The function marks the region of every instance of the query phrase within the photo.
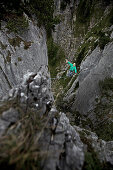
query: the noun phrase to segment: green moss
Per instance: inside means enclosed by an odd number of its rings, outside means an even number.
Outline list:
[[[60,46],[53,42],[52,38],[51,38],[47,40],[49,41],[47,43],[48,49],[49,64],[48,62],[49,65],[50,73],[51,73],[51,77],[56,77],[56,76],[59,71],[60,70],[61,70],[60,66],[61,68],[63,61],[64,63],[65,56],[64,52]]]
[[[104,49],[105,45],[109,43],[110,41],[110,37],[105,35],[104,33],[100,32],[99,41],[99,45],[100,49]]]
[[[89,19],[90,15],[91,6],[92,4],[92,0],[81,0],[78,6],[77,11],[77,15],[76,13],[77,17],[77,18],[79,21],[80,22],[84,23],[85,22]]]
[[[102,170],[104,166],[103,165],[98,158],[97,154],[94,150],[92,146],[92,142],[90,138],[89,140],[86,136],[86,130],[85,132],[83,131],[79,131],[80,137],[83,143],[87,145],[87,152],[85,152],[85,159],[83,167],[83,170]],[[88,134],[89,136],[89,133]]]
[[[84,48],[81,48],[81,50],[78,55],[76,59],[76,65],[79,66],[80,65],[82,61],[85,56],[85,51],[86,47],[82,47]]]
[[[92,134],[87,130],[84,130],[82,131],[88,135]]]
[[[13,46],[15,47],[18,46],[19,48],[22,41],[24,44],[24,49],[26,49],[26,50],[31,46],[32,42],[31,41],[27,41],[29,42],[23,40],[23,39],[18,36],[16,36],[16,37],[11,39],[11,38],[8,39],[9,43]]]
[[[101,93],[102,94],[98,100],[98,102],[96,106],[95,111],[94,111],[96,115],[97,122],[96,126],[92,128],[97,134],[99,137],[105,140],[110,141],[108,140],[113,140],[113,116],[112,116],[113,96],[111,95],[110,95],[113,91],[113,79],[111,78],[105,78],[105,80],[99,82],[100,89]]]
[[[18,61],[21,62],[22,60],[22,58],[20,57],[18,57]]]
[[[6,28],[8,28],[10,32],[13,32],[18,33],[26,30],[26,28],[27,30],[29,25],[28,22],[24,16],[18,16],[16,15],[14,16],[11,18],[12,17],[9,18],[7,23]]]
[[[106,90],[112,90],[113,92],[113,78],[105,78],[104,80],[99,82],[99,84],[101,91]]]
[[[2,49],[3,50],[7,48],[7,45],[4,45],[0,40],[0,45]]]
[[[27,112],[21,107],[19,102],[17,98],[12,100],[4,102],[3,105],[0,106],[0,114],[4,111],[5,111],[12,107],[19,111],[20,119],[18,122],[12,126],[11,125],[10,133],[7,134],[0,138],[0,153],[1,151],[0,160],[0,169],[13,169],[11,170],[19,169],[26,170],[24,169],[31,170],[37,169],[40,170],[41,168],[41,164],[42,154],[44,159],[44,156],[46,156],[47,152],[46,150],[42,151],[41,151],[40,147],[41,139],[42,141],[41,136],[44,133],[45,123],[47,128],[47,121],[48,119],[46,115],[42,120],[37,112],[38,111],[34,111],[28,107]],[[18,127],[20,128],[15,133],[15,129],[19,128]],[[21,126],[19,126],[17,125],[21,124]],[[29,128],[28,126],[29,123]]]
[[[64,0],[60,2],[62,3],[61,4],[60,8],[61,10],[65,10],[68,3],[69,5],[70,1],[71,0]]]
[[[26,50],[31,46],[32,42],[29,41],[29,42],[24,41],[24,49],[26,49]]]
[[[20,45],[23,40],[18,36],[16,37],[11,39],[11,38],[8,39],[9,43],[13,46],[16,47],[16,46],[20,47]]]
[[[6,57],[7,62],[10,63],[11,63],[11,54],[9,50],[8,51],[8,55]]]
[[[86,152],[85,155],[85,160],[83,168],[85,170],[102,170],[103,168],[103,167],[98,158],[97,159],[97,154],[94,152]]]

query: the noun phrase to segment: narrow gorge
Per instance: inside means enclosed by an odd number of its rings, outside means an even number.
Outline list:
[[[0,169],[3,170],[83,170],[113,170],[113,4],[112,0],[34,0],[19,0],[0,1],[0,93]],[[68,74],[69,67],[66,63],[66,59],[72,63],[76,63],[77,73],[69,77]]]

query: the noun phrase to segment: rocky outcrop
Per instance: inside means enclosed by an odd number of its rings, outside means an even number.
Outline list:
[[[52,129],[52,134],[48,135],[46,135],[47,131],[46,130],[42,137],[45,140],[42,140],[43,144],[43,151],[46,150],[48,151],[48,154],[45,160],[44,165],[44,170],[57,170],[55,169],[64,170],[77,170],[82,169],[82,168],[84,161],[83,143],[81,141],[79,135],[70,124],[69,121],[69,120],[64,113],[57,113],[59,118],[57,120],[54,116],[55,114],[55,110],[51,109],[50,113],[51,115],[50,124]]]
[[[49,78],[47,82],[47,77],[48,79],[49,75],[41,75],[45,73],[45,72],[44,68],[42,72],[42,69],[38,74],[36,73],[30,72],[32,73],[27,73],[24,77],[22,84],[10,90],[8,95],[7,95],[2,99],[1,104],[1,110],[3,110],[5,111],[2,111],[0,121],[0,135],[3,135],[6,130],[6,129],[19,120],[21,113],[18,112],[18,109],[17,110],[12,107],[10,105],[10,103],[12,103],[16,102],[16,107],[18,108],[18,104],[20,105],[19,107],[22,107],[22,110],[25,112],[30,108],[34,109],[40,116],[43,116],[46,112],[48,107],[50,110],[49,105],[51,105],[53,101],[53,97],[51,92],[50,89]],[[9,108],[6,110],[8,103],[10,108]]]
[[[28,154],[25,149],[25,158],[23,156],[22,158],[28,161],[34,158],[33,162],[30,162],[28,169],[31,165],[35,166],[34,161],[38,161],[40,154],[40,168],[44,170],[80,170],[86,165],[87,161],[86,156],[87,151],[91,156],[94,152],[96,153],[101,166],[103,166],[103,162],[109,163],[111,165],[108,167],[112,167],[113,163],[113,150],[112,152],[113,145],[113,141],[107,142],[98,138],[98,136],[94,133],[76,126],[71,127],[69,120],[65,114],[65,113],[57,111],[55,106],[51,106],[52,102],[52,96],[50,91],[49,86],[48,76],[44,74],[42,69],[39,73],[30,73],[24,76],[23,83],[10,91],[8,96],[1,102],[0,111],[1,115],[0,116],[0,156],[2,164],[0,162],[0,167],[3,167],[3,162],[7,161],[7,167],[11,165],[16,166],[13,163],[9,165],[7,160],[10,160],[12,157],[9,153],[16,149],[18,150],[15,156],[14,163],[18,164],[19,154],[23,154],[23,149],[29,146]],[[30,132],[26,136],[26,132],[23,141],[22,134],[22,126],[24,127],[23,130],[24,131],[26,127],[31,126]],[[18,144],[17,142],[18,147],[13,149],[13,146],[11,142],[14,142],[17,138]],[[33,137],[33,142],[31,147],[31,142],[29,144],[28,140],[31,141],[31,136]],[[2,147],[4,142],[11,147]],[[25,120],[27,119],[30,121],[28,125],[28,121],[25,127]],[[32,153],[32,158],[31,155],[27,159],[27,155]],[[40,120],[45,124],[40,124],[39,121]],[[94,166],[96,166],[96,162],[93,162]],[[33,115],[35,116],[35,120],[33,120]],[[27,164],[24,164],[25,169],[26,168]],[[36,122],[32,124],[32,121]],[[6,153],[8,154],[3,154],[1,153]],[[21,169],[21,164],[19,165]],[[14,141],[10,141],[13,139]],[[18,157],[18,159],[15,158]]]
[[[42,128],[43,130],[41,134],[37,130],[34,134],[34,138],[37,142],[37,137],[38,135],[40,146],[40,150],[41,154],[42,152],[46,153],[44,157],[41,160],[41,166],[45,170],[51,170],[62,169],[69,170],[73,169],[73,170],[77,169],[78,170],[82,169],[83,164],[84,162],[84,158],[83,145],[80,139],[79,135],[70,124],[68,119],[64,113],[58,113],[58,111],[53,107],[51,108],[52,101],[52,97],[51,93],[49,89],[48,77],[43,75],[42,72],[38,72],[40,73],[30,73],[24,76],[24,79],[22,85],[18,86],[9,92],[9,95],[3,100],[1,104],[1,108],[0,127],[0,136],[7,136],[10,134],[15,135],[13,134],[17,134],[17,130],[21,132],[21,128],[22,124],[20,118],[29,117],[27,114],[27,110],[31,109],[39,115],[39,118],[43,118],[44,119],[45,114],[48,115],[47,121]],[[6,107],[6,102],[8,103],[9,101],[9,108],[5,109],[4,104]],[[32,122],[32,113],[30,116]],[[10,106],[11,102],[12,104],[10,109]]]
[[[109,141],[107,142],[103,140],[98,138],[98,136],[94,133],[88,130],[80,128],[76,126],[74,126],[74,127],[80,135],[82,140],[84,141],[84,145],[87,145],[87,149],[88,151],[88,147],[92,147],[92,148],[97,154],[98,159],[102,162],[106,162],[111,164],[113,167],[113,150],[112,152],[113,145],[113,141]]]
[[[35,21],[28,20],[30,19],[25,15],[26,20],[27,18],[28,24],[29,24],[27,29],[22,31],[20,29],[20,33],[17,33],[11,32],[6,28],[7,24],[8,23],[3,22],[1,23],[0,38],[0,90],[0,98],[5,95],[6,95],[8,91],[16,85],[20,83],[23,77],[28,71],[31,72],[37,72],[41,66],[47,66],[48,64],[47,50],[46,43],[46,33],[44,29],[43,28],[39,28],[37,27],[37,23],[35,23]]]
[[[95,107],[96,102],[96,98],[98,98],[101,93],[100,91],[99,82],[107,77],[112,77],[113,72],[112,67],[113,69],[113,56],[112,58],[113,50],[113,43],[111,43],[105,47],[103,51],[102,51],[98,48],[95,49],[81,64],[80,69],[80,73],[77,79],[73,84],[73,85],[67,94],[67,99],[68,101],[69,97],[73,92],[76,86],[77,81],[79,84],[79,88],[76,90],[75,95],[75,100],[72,108],[73,112],[75,109],[79,111],[82,114],[87,114],[87,113],[92,111]],[[63,100],[66,100],[66,96],[65,99]]]
[[[71,61],[74,57],[76,52],[77,47],[79,46],[80,40],[82,37],[77,39],[74,35],[74,23],[76,19],[76,15],[73,16],[74,12],[75,13],[77,5],[79,4],[79,1],[70,0],[70,1],[59,0],[55,0],[55,8],[54,15],[59,17],[60,21],[60,23],[55,26],[55,31],[54,31],[52,36],[55,43],[59,44],[64,50],[67,58],[71,59]]]

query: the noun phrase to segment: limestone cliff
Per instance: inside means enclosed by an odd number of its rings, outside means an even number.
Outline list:
[[[48,64],[47,50],[46,41],[46,33],[44,29],[45,28],[38,28],[36,23],[34,22],[25,15],[25,17],[27,17],[28,23],[28,27],[25,31],[18,33],[11,32],[6,28],[7,26],[7,22],[2,22],[2,26],[0,32],[0,98],[6,94],[9,90],[10,89],[21,82],[21,77],[22,79],[23,75],[30,71],[31,73],[32,71],[37,72],[40,68],[42,66],[47,66]]]
[[[52,0],[16,1],[6,1],[0,2],[0,7],[3,11],[4,15],[0,14],[0,20],[2,16],[0,35],[0,169],[5,169],[50,170],[87,170],[92,169],[108,170],[113,169],[113,79],[113,5],[111,1],[105,0],[100,1],[88,0],[54,0],[55,8],[54,10]],[[68,67],[65,62],[65,56],[70,61],[76,63],[78,74],[71,77],[67,77],[67,71]],[[53,17],[53,9],[57,20],[57,25]],[[4,13],[4,2],[6,6]],[[49,71],[48,70],[48,62],[49,64]],[[51,86],[51,79],[52,81],[52,89]],[[51,35],[51,28],[53,31]],[[54,94],[55,100],[53,99]],[[50,70],[51,78],[49,72]]]

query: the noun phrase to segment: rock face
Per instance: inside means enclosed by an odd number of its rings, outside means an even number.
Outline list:
[[[74,33],[74,23],[76,19],[76,14],[73,18],[73,14],[76,9],[76,8],[79,3],[79,1],[70,0],[70,1],[59,0],[55,0],[55,8],[54,15],[56,16],[60,16],[61,18],[60,17],[61,22],[57,25],[55,27],[55,31],[53,32],[53,36],[54,42],[60,44],[63,49],[65,50],[65,55],[66,53],[67,58],[72,59],[74,58],[75,53],[80,41],[75,38]],[[64,9],[61,8],[64,6]]]
[[[101,27],[101,21],[107,17],[110,18],[109,14],[112,7],[112,3],[108,2],[103,0],[102,2],[98,3],[91,2],[91,4],[87,1],[74,1],[72,0],[68,1],[60,0],[55,2],[56,8],[54,14],[60,17],[61,21],[55,28],[55,32],[53,34],[53,39],[56,43],[60,44],[65,51],[66,52],[66,56],[69,60],[77,63],[77,69],[79,73],[77,77],[71,79],[71,81],[66,80],[68,83],[68,87],[66,86],[64,90],[62,90],[64,106],[65,109],[67,104],[67,108],[74,112],[78,111],[82,115],[86,115],[94,109],[96,104],[96,99],[100,96],[100,92],[99,81],[103,80],[107,77],[112,77],[113,71],[112,72],[113,64],[113,59],[112,55],[113,51],[112,52],[113,46],[112,40],[113,32],[113,27],[111,22],[110,27],[103,24]],[[96,19],[95,17],[96,15],[95,11],[97,11],[97,5],[99,11],[100,6],[102,6],[103,14]],[[95,32],[99,31],[102,32],[106,40],[102,41],[99,34]],[[87,16],[85,21],[85,14],[89,11],[89,20]],[[87,6],[88,10],[84,7],[85,10],[82,11],[83,4]],[[100,44],[107,45],[100,49]],[[94,7],[94,13],[91,11],[92,7]],[[61,84],[63,87],[64,85],[62,82]],[[81,16],[77,15],[81,13]],[[99,24],[100,28],[97,28]],[[106,41],[108,37],[109,41]],[[72,81],[74,83],[69,83]],[[109,36],[108,34],[109,31]]]
[[[32,158],[35,154],[35,160],[37,159],[36,154],[38,149],[38,153],[42,154],[40,161],[40,168],[44,170],[80,170],[84,167],[87,162],[85,155],[88,151],[89,154],[89,146],[90,148],[90,154],[92,155],[94,151],[97,155],[99,161],[100,159],[100,165],[103,165],[103,162],[109,163],[111,168],[113,165],[113,150],[112,152],[113,145],[113,141],[107,142],[98,138],[98,136],[94,133],[76,126],[72,127],[65,113],[57,111],[55,106],[51,106],[53,100],[50,89],[48,75],[44,75],[45,72],[43,68],[40,72],[36,73],[31,72],[25,75],[22,84],[10,90],[9,94],[0,104],[0,139],[3,145],[4,139],[9,140],[7,144],[11,142],[8,136],[12,135],[15,140],[19,135],[18,142],[19,143],[18,147],[22,148],[26,144],[21,142],[22,134],[21,129],[23,121],[25,123],[25,119],[30,119],[30,122],[33,121],[33,111],[35,114],[35,116],[38,115],[38,119],[44,120],[45,118],[46,120],[39,132],[36,127],[39,126],[38,120],[34,120],[37,121],[31,125],[34,130],[33,133],[33,140],[34,142],[32,148],[28,148],[32,150]],[[4,154],[9,148],[5,148],[1,149],[1,143],[0,145],[1,160],[5,159]],[[25,138],[29,139],[32,133],[30,130],[30,136],[23,136]],[[27,116],[27,112],[30,108],[30,114]],[[96,161],[93,165],[96,166]],[[26,150],[25,151],[25,155],[27,155]],[[32,163],[34,162],[30,162],[30,167]],[[13,147],[11,144],[11,146],[13,151]],[[10,106],[6,105],[6,101],[8,105]],[[17,152],[17,157],[19,156]],[[27,126],[28,129],[28,123]],[[29,156],[28,159],[29,162]]]
[[[80,71],[80,73],[76,82],[78,81],[79,83],[79,87],[75,94],[75,101],[73,105],[73,110],[77,109],[81,114],[87,114],[87,113],[95,108],[96,101],[95,100],[100,94],[99,80],[103,80],[107,77],[112,77],[113,71],[113,43],[111,43],[105,47],[103,51],[102,51],[98,48],[95,49],[81,64]],[[68,99],[69,97],[67,93]],[[71,90],[73,91],[72,88]]]
[[[17,108],[13,108],[13,104],[10,109],[4,111],[1,113],[0,122],[0,136],[2,137],[4,135],[6,136],[10,133],[8,132],[12,133],[9,128],[16,123],[18,124],[20,118],[22,114],[26,114],[27,109],[32,108],[39,116],[40,117],[44,117],[44,113],[48,114],[48,123],[46,124],[46,128],[45,128],[40,136],[40,149],[41,153],[43,151],[48,153],[46,157],[44,155],[44,157],[41,161],[41,166],[42,166],[44,170],[54,170],[58,169],[73,170],[77,169],[78,170],[82,169],[83,164],[84,162],[84,158],[83,145],[80,139],[79,135],[70,124],[68,119],[64,113],[58,113],[58,111],[54,108],[52,108],[50,112],[49,112],[52,101],[52,96],[49,87],[48,79],[47,74],[45,77],[42,72],[38,72],[37,74],[35,73],[30,73],[24,76],[24,79],[22,85],[17,86],[17,87],[10,91],[6,101],[9,102],[13,101],[13,100],[18,102],[20,107],[22,108],[22,113],[18,110],[18,106]],[[4,100],[0,108],[4,108],[4,103],[7,104]],[[37,138],[36,136],[37,132],[34,137],[35,141]],[[15,132],[18,127],[18,125],[15,130]],[[32,113],[30,116],[32,117]],[[57,113],[57,118],[56,116]]]
[[[4,105],[7,105],[8,100],[9,102],[15,100],[15,102],[19,103],[19,104],[22,108],[24,112],[26,112],[28,108],[32,108],[37,111],[40,116],[44,116],[42,115],[45,114],[47,110],[47,107],[49,110],[49,105],[51,105],[53,101],[53,97],[51,91],[50,92],[50,87],[49,80],[47,81],[48,76],[42,75],[43,74],[44,74],[42,70],[37,74],[38,73],[27,73],[24,77],[24,79],[21,85],[19,85],[16,87],[10,90],[8,95],[3,98],[1,105],[1,107],[8,108]],[[11,108],[9,109],[4,111],[1,116],[0,121],[0,135],[3,135],[5,131],[9,126],[13,124],[19,120],[20,114],[18,111],[13,108]]]
[[[41,66],[47,66],[48,64],[47,50],[46,43],[46,33],[44,29],[42,28],[38,28],[36,23],[29,20],[26,15],[27,21],[28,19],[29,26],[27,30],[19,34],[11,33],[6,28],[7,23],[2,23],[2,28],[0,31],[0,98],[5,95],[6,95],[9,90],[10,89],[21,82],[22,77],[29,71],[32,72],[37,72]]]
[[[98,152],[98,155],[97,155],[100,161],[103,162],[107,162],[111,164],[112,166],[113,164],[113,150],[112,152],[113,145],[113,141],[111,141],[107,142],[103,140],[98,138],[98,136],[94,133],[90,131],[80,128],[76,126],[74,126],[77,131],[77,132],[81,134],[80,137],[82,134],[82,139],[84,139],[84,142],[86,138],[87,140],[87,147],[89,147],[88,144],[88,142],[97,154]]]
[[[84,161],[83,143],[81,141],[79,135],[70,124],[69,121],[69,120],[64,113],[59,113],[59,117],[58,121],[54,116],[55,112],[55,110],[51,110],[50,113],[51,115],[50,124],[52,128],[52,133],[51,140],[49,135],[45,135],[47,134],[46,130],[42,137],[42,138],[46,139],[43,141],[42,139],[43,145],[43,150],[47,150],[50,155],[48,154],[45,160],[44,165],[44,170],[54,170],[58,169],[63,170],[78,170],[82,169],[82,168]],[[56,126],[54,126],[54,122],[58,122],[56,124]]]

